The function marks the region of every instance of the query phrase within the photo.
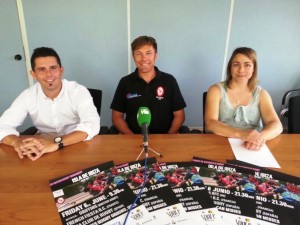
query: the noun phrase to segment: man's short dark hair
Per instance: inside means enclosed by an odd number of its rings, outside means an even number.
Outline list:
[[[131,46],[132,54],[133,54],[135,50],[145,45],[149,45],[154,47],[153,48],[155,49],[155,52],[157,52],[157,44],[156,40],[152,37],[148,36],[140,36],[134,40],[131,44]]]
[[[33,71],[35,68],[35,59],[41,57],[45,57],[52,56],[56,58],[57,62],[61,68],[61,61],[59,56],[55,50],[51,48],[47,47],[40,47],[35,49],[31,57],[31,67]]]

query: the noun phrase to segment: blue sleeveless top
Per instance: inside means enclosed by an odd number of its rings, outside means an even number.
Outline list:
[[[253,96],[251,102],[245,106],[239,105],[234,108],[228,99],[226,82],[223,87],[222,83],[218,83],[218,87],[219,87],[221,91],[222,97],[220,101],[219,114],[219,121],[227,124],[233,127],[242,129],[246,130],[247,129],[255,129],[259,131],[262,130],[263,126],[261,119],[259,107],[259,99],[261,88],[259,85],[253,92]]]

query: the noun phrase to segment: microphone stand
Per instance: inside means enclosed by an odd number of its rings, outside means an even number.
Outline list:
[[[145,152],[145,157],[148,157],[148,150],[152,151],[152,152],[160,157],[163,157],[163,155],[149,147],[148,146],[148,142],[144,142],[142,146],[142,149],[136,160],[137,161],[140,157],[143,152]]]
[[[148,123],[144,123],[140,126],[142,127],[143,140],[142,149],[136,160],[137,161],[140,157],[143,152],[145,152],[145,158],[149,157],[148,156],[148,150],[152,151],[152,152],[161,157],[163,157],[163,155],[152,149],[153,148],[148,147],[148,128],[149,124]]]

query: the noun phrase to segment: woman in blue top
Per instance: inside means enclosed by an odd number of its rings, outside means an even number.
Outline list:
[[[220,83],[215,84],[209,88],[207,95],[206,102],[205,118],[206,128],[210,131],[216,134],[228,137],[239,138],[244,141],[243,146],[250,150],[258,150],[266,141],[274,138],[282,132],[283,128],[274,108],[271,98],[267,91],[258,86],[257,71],[257,61],[255,51],[250,48],[242,47],[234,50],[227,67],[227,77],[225,81]]]

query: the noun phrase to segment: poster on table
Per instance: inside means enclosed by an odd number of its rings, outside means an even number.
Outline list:
[[[184,225],[192,225],[193,223],[188,220],[187,214],[183,206],[176,197],[174,193],[167,183],[167,179],[162,172],[155,158],[149,158],[146,165],[144,161],[141,160],[122,164],[118,165],[115,165],[114,170],[118,171],[118,175],[124,178],[128,186],[133,192],[135,194],[140,196],[140,201],[146,208],[150,213],[159,225],[169,225],[173,224]]]
[[[57,210],[64,225],[99,225],[103,224],[108,225],[119,224],[123,224],[129,208],[135,199],[135,196],[130,189],[123,178],[114,173],[113,167],[114,165],[112,161],[81,170],[75,172],[49,181],[54,198]],[[128,218],[128,224],[150,224],[152,219],[149,213],[144,206],[135,205]]]
[[[236,224],[257,225],[262,224],[256,218],[256,195],[255,186],[251,182],[256,172],[260,170],[253,168],[253,170],[242,168],[237,168],[232,165],[228,165],[226,164],[194,157],[192,162],[199,167],[199,173],[202,178],[207,189],[214,203],[220,212],[223,223],[229,225]]]
[[[252,181],[255,186],[256,190],[256,216],[260,221],[264,221],[269,222],[272,224],[298,224],[300,220],[300,178],[292,176],[272,170],[259,167],[255,167],[260,170],[256,172]],[[228,162],[235,164],[236,167],[245,167],[247,168],[256,166],[235,160],[231,160]]]
[[[187,213],[189,218],[194,224],[211,225],[221,225],[221,218],[218,210],[214,204],[204,184],[203,177],[200,176],[199,171],[200,168],[196,166],[191,162],[168,162],[166,163],[159,163],[160,168],[166,178],[169,185],[176,196],[183,205]]]

